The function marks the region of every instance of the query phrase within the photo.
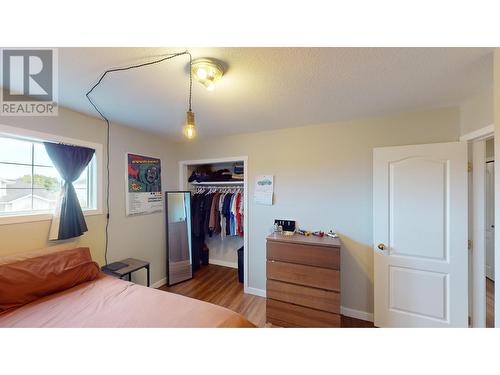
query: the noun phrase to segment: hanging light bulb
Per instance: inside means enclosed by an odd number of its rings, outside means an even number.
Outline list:
[[[183,128],[183,133],[186,138],[191,139],[195,138],[196,134],[195,120],[194,113],[190,110],[187,112],[186,123]]]

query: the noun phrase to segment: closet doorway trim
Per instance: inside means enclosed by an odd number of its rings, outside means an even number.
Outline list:
[[[226,163],[239,162],[243,161],[244,167],[244,176],[243,185],[245,194],[244,195],[244,210],[246,217],[244,221],[244,234],[243,238],[244,244],[244,293],[251,294],[256,294],[253,288],[249,288],[248,282],[249,270],[249,256],[248,235],[249,233],[248,228],[249,220],[248,201],[249,197],[248,182],[248,156],[233,156],[235,157],[215,158],[179,161],[179,190],[189,190],[188,181],[188,166],[194,165],[205,164]]]

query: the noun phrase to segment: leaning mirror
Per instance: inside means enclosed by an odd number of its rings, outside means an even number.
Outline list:
[[[177,191],[173,192],[165,192],[166,233],[167,261],[167,284],[172,285],[192,278],[192,262],[191,239],[191,205],[190,201],[191,197],[190,192],[186,191]]]

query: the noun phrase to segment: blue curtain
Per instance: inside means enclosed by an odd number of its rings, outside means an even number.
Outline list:
[[[91,160],[94,154],[95,150],[90,148],[44,142],[44,145],[48,155],[64,181],[62,199],[60,203],[59,224],[57,240],[67,239],[80,236],[88,230],[80,204],[75,190],[73,184],[79,177]]]

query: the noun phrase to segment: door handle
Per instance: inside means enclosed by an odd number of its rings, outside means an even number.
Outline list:
[[[386,245],[382,243],[379,243],[377,247],[378,249],[384,251],[386,249]]]

